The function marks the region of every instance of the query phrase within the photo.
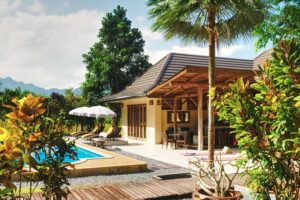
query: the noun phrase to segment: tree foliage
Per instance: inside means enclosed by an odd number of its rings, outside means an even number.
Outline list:
[[[295,39],[300,43],[300,2],[297,0],[272,0],[273,4],[273,10],[272,14],[269,19],[265,20],[262,24],[258,26],[254,33],[258,38],[256,45],[259,48],[264,48],[269,42],[273,44],[271,45],[275,45],[281,40],[286,40]]]
[[[148,0],[148,6],[150,6],[150,15],[154,20],[153,29],[156,31],[161,31],[167,39],[175,38],[179,38],[185,43],[194,43],[202,45],[209,44],[209,56],[208,79],[209,90],[215,90],[215,56],[216,48],[221,44],[229,45],[241,37],[246,39],[252,37],[252,32],[256,26],[264,21],[269,16],[269,5],[267,0],[241,0],[235,1],[213,0],[204,0],[200,1],[194,0]],[[208,97],[208,145],[209,163],[212,168],[213,164],[215,138],[214,127],[214,115],[213,100],[211,96]]]
[[[208,26],[209,20],[208,15],[209,11],[214,11],[215,15],[215,30],[217,38],[216,38],[219,43],[229,45],[241,38],[252,38],[252,32],[256,26],[264,21],[269,16],[269,4],[264,0],[252,1],[240,0],[239,1],[209,0],[200,1],[194,0],[178,0],[174,1],[164,0],[148,0],[148,4],[151,8],[149,13],[151,17],[155,19],[155,21],[152,27],[156,31],[161,31],[167,39],[178,38],[182,40],[183,42],[188,44],[193,42],[197,44],[204,45],[208,44],[209,38],[209,33]]]
[[[96,105],[100,103],[100,99],[104,96],[121,91],[128,85],[132,83],[136,77],[140,76],[144,71],[150,67],[148,60],[148,56],[144,55],[144,51],[143,48],[145,43],[139,30],[135,28],[131,28],[131,21],[126,16],[126,10],[119,6],[103,18],[101,27],[98,35],[99,41],[94,44],[90,49],[88,53],[83,54],[83,61],[86,65],[87,70],[85,82],[82,85],[83,95],[89,105]]]
[[[66,176],[68,172],[67,168],[71,164],[63,162],[65,157],[74,157],[74,142],[68,142],[63,138],[65,135],[64,129],[65,119],[59,116],[52,118],[47,117],[47,98],[35,97],[30,94],[20,99],[14,98],[11,105],[5,105],[11,111],[6,115],[7,119],[6,123],[9,125],[8,129],[0,128],[0,199],[8,194],[13,199],[21,198],[22,180],[26,180],[29,184],[29,199],[32,199],[32,194],[34,190],[35,186],[39,180],[44,182],[45,186],[43,189],[45,199],[61,199],[67,195],[68,191],[67,185],[69,184]],[[18,187],[12,180],[13,176],[19,177],[19,182]],[[46,156],[45,160],[41,160],[39,155],[43,152]],[[33,169],[38,173],[33,173]]]
[[[218,114],[221,120],[227,121],[234,130],[239,147],[246,152],[247,160],[251,162],[248,169],[250,175],[249,186],[255,194],[257,199],[269,199],[269,191],[275,192],[276,199],[284,200],[299,199],[300,197],[300,104],[300,44],[293,40],[290,42],[282,41],[275,48],[272,54],[273,60],[266,62],[258,73],[255,83],[251,84],[240,79],[235,83],[231,85],[229,90],[223,95],[219,97],[219,101],[217,102]]]
[[[20,89],[22,88],[17,88],[15,89],[4,89],[2,92],[0,89],[0,121],[3,120],[4,120],[5,116],[9,111],[10,110],[2,105],[8,105],[8,104],[12,105],[11,99],[16,98],[20,99],[24,97],[25,96],[31,92],[24,90]]]

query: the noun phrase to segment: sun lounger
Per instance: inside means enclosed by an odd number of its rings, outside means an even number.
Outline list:
[[[120,129],[121,128],[118,127],[114,128],[114,130],[109,134],[108,134],[105,136],[104,137],[106,140],[109,139],[115,140],[113,139],[118,136],[120,131]]]
[[[99,132],[100,131],[98,127],[95,127],[94,130],[81,136],[81,139],[85,140],[89,140],[94,137],[97,136],[97,135]]]
[[[76,132],[68,133],[71,135],[69,136],[76,137],[83,135],[88,133],[84,131],[77,131]]]
[[[106,138],[114,132],[114,128],[112,127],[111,126],[107,132],[100,132],[98,136],[100,138]]]

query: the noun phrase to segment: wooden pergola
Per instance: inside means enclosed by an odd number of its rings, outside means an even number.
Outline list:
[[[203,93],[207,91],[209,86],[208,83],[208,71],[207,67],[195,66],[188,66],[169,79],[151,90],[146,95],[151,98],[160,98],[167,103],[169,103],[164,100],[173,99],[174,104],[169,106],[173,108],[174,114],[174,118],[176,119],[177,113],[177,99],[183,99],[189,100],[197,107],[198,121],[198,149],[202,151],[204,144],[204,137],[203,131],[204,127],[203,120]],[[224,88],[226,87],[235,80],[242,77],[243,78],[252,81],[254,80],[254,71],[249,68],[216,68],[216,88]],[[174,130],[177,130],[177,121],[178,120],[174,120]],[[193,98],[193,97],[197,97],[197,101]]]

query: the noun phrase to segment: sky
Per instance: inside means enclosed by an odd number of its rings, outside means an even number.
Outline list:
[[[206,55],[208,54],[208,46],[183,45],[180,40],[173,40],[169,41],[165,40],[162,34],[151,30],[151,25],[153,21],[148,17],[148,8],[146,4],[146,0],[0,0],[0,77],[10,77],[16,80],[34,84],[46,88],[58,88],[62,89],[71,87],[76,88],[83,82],[86,71],[85,65],[82,62],[82,54],[87,53],[92,45],[98,41],[97,35],[101,24],[101,19],[107,12],[111,12],[118,4],[127,9],[127,18],[132,21],[132,27],[137,28],[140,30],[145,41],[145,54],[149,55],[149,60],[153,64],[168,53],[173,52]],[[255,40],[249,41],[240,40],[228,47],[222,45],[217,55],[222,57],[226,57],[246,59],[252,59],[261,53],[264,49],[257,51],[254,45]]]

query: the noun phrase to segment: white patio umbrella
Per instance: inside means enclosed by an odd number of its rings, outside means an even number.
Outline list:
[[[83,116],[87,116],[87,113],[89,109],[90,108],[85,106],[83,107],[79,107],[74,109],[70,111],[69,112],[70,115]]]
[[[69,110],[69,115],[73,115],[80,116],[84,117],[83,119],[84,120],[83,122],[83,126],[81,123],[81,131],[82,131],[85,129],[83,128],[85,124],[85,117],[88,117],[87,116],[87,112],[89,108],[85,106],[83,107],[79,107],[74,109],[70,111]],[[77,127],[76,130],[77,132]]]
[[[89,107],[87,113],[86,113],[87,115],[86,116],[90,117],[101,118],[112,117],[110,118],[115,117],[116,117],[116,113],[111,110],[108,108],[101,106],[92,106],[94,107]]]

